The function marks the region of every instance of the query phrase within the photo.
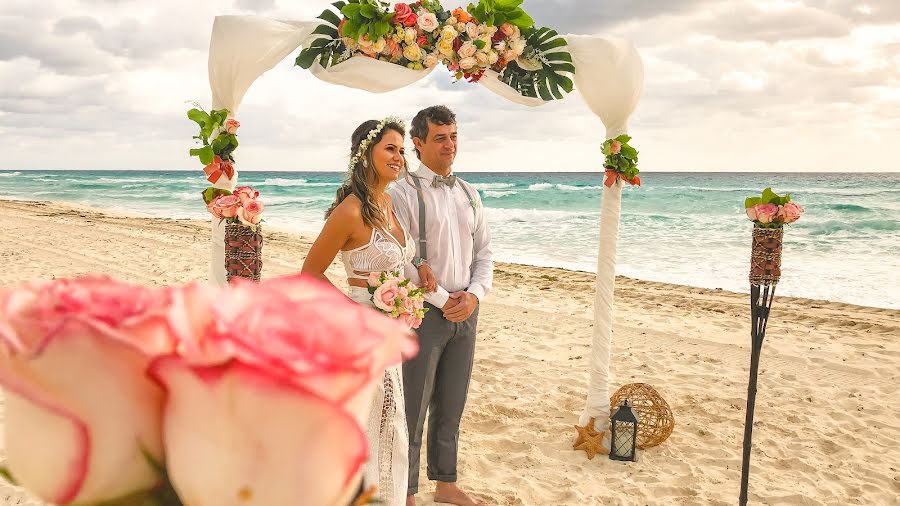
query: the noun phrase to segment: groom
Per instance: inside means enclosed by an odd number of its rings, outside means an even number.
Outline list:
[[[473,365],[476,328],[479,304],[491,289],[493,269],[490,235],[478,191],[451,172],[457,149],[457,127],[454,113],[444,106],[433,106],[420,111],[412,121],[410,133],[421,163],[417,171],[398,181],[391,192],[396,215],[410,233],[417,247],[415,267],[408,267],[406,275],[419,285],[434,288],[425,296],[430,309],[417,332],[420,348],[418,355],[403,365],[403,379],[409,436],[409,484],[407,506],[414,506],[418,489],[420,454],[425,416],[428,411],[427,474],[429,479],[437,481],[434,501],[465,506],[480,505],[456,485],[459,428]]]

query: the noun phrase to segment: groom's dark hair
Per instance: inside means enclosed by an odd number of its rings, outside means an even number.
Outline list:
[[[418,138],[427,143],[427,138],[429,131],[428,121],[438,125],[448,125],[456,123],[456,116],[450,109],[443,105],[436,105],[421,110],[416,114],[411,123],[410,134],[411,138]],[[416,148],[416,154],[420,159],[420,153]]]

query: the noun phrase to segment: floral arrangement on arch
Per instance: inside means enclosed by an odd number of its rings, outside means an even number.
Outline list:
[[[240,126],[239,121],[229,117],[230,111],[226,109],[214,110],[207,112],[197,104],[193,104],[196,106],[187,112],[187,117],[199,125],[200,133],[192,138],[201,143],[202,147],[190,149],[190,156],[198,156],[201,163],[205,166],[204,171],[209,181],[214,184],[222,175],[233,178],[235,161],[233,153],[239,145],[236,134]]]
[[[295,64],[308,70],[317,60],[324,69],[339,64],[355,56],[364,56],[415,70],[423,70],[443,63],[458,79],[476,83],[490,70],[499,73],[498,78],[524,96],[539,97],[544,100],[560,99],[574,88],[572,81],[566,74],[574,74],[571,56],[565,49],[568,43],[555,31],[548,28],[535,28],[533,19],[519,7],[524,0],[480,0],[479,4],[448,11],[436,0],[422,0],[412,3],[396,3],[391,11],[389,3],[376,0],[350,0],[333,3],[340,15],[329,8],[318,17],[327,22],[316,28],[312,34],[321,35],[300,52]]]
[[[637,166],[638,158],[638,151],[629,144],[631,137],[625,134],[623,134],[614,138],[606,140],[602,146],[602,152],[605,156],[604,166],[605,170],[605,187],[611,187],[619,178],[632,185],[641,186],[641,181],[639,175],[640,172]]]
[[[770,188],[766,188],[759,197],[748,197],[745,201],[745,211],[749,219],[754,222],[754,228],[781,228],[785,225],[797,221],[806,210],[791,199],[790,193],[780,197]]]
[[[259,192],[250,186],[240,186],[232,192],[226,190],[209,187],[202,193],[207,206],[207,210],[215,217],[228,223],[234,223],[255,228],[262,222],[262,214],[265,208],[263,202],[258,200]]]

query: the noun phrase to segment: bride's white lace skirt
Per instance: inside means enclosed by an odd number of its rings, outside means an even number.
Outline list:
[[[387,506],[402,506],[405,502],[408,485],[408,437],[402,381],[402,368],[398,365],[387,369],[381,382],[376,389],[366,428],[369,447],[369,456],[364,469],[364,483],[366,488],[376,484],[378,488],[377,499]],[[357,303],[372,306],[367,288],[352,287],[348,296]]]

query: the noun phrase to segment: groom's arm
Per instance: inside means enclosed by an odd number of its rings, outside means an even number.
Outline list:
[[[399,184],[395,184],[388,192],[391,196],[395,214],[397,218],[410,234],[417,248],[419,237],[418,208],[418,202],[414,195],[410,196],[409,192]],[[449,299],[449,292],[438,284],[437,289],[433,292],[425,293],[425,301],[440,309],[446,305]],[[411,262],[404,265],[404,275],[417,285],[421,287],[421,281],[416,267]]]
[[[490,231],[485,216],[483,205],[477,191],[473,188],[478,208],[476,214],[474,238],[474,257],[470,284],[466,291],[476,296],[482,302],[492,288],[493,274],[493,264]]]

